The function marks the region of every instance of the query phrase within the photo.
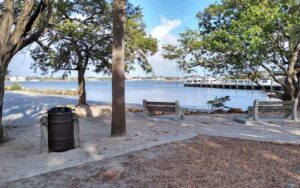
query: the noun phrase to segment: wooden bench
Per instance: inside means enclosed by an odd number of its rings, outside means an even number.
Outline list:
[[[156,102],[143,100],[143,109],[144,117],[146,118],[153,115],[155,111],[164,112],[170,112],[170,113],[174,112],[176,115],[176,120],[182,119],[184,118],[179,104],[179,101],[171,102]]]
[[[253,119],[253,120],[257,120],[259,119],[258,116],[259,113],[268,112],[284,112],[286,117],[289,117],[290,114],[292,118],[292,120],[297,120],[297,112],[298,100],[290,101],[263,101],[255,100],[252,109],[250,106],[248,109],[248,113],[252,113]]]

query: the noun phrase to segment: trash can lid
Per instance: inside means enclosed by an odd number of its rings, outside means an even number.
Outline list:
[[[59,113],[68,113],[72,112],[72,109],[67,107],[55,107],[51,108],[48,112],[49,113],[56,113],[54,114]]]

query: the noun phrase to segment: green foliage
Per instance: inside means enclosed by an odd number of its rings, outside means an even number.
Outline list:
[[[30,52],[35,62],[32,66],[35,70],[40,69],[44,74],[51,70],[58,71],[65,70],[65,75],[69,74],[71,70],[82,70],[91,69],[97,72],[110,73],[111,69],[112,45],[112,4],[105,0],[89,0],[85,1],[77,0],[72,1],[58,1],[55,5],[56,13],[53,19],[54,24],[44,36],[37,47]],[[157,52],[157,41],[153,38],[146,35],[142,12],[140,7],[134,7],[128,2],[127,10],[126,33],[126,71],[133,70],[135,61],[146,71],[151,71],[151,66],[148,61],[147,57]]]
[[[22,90],[22,86],[21,85],[17,83],[13,83],[13,84],[8,86],[7,89],[8,90],[15,91]]]
[[[226,105],[226,102],[230,101],[230,96],[227,96],[223,97],[219,97],[221,98],[216,97],[214,98],[216,99],[207,101],[207,103],[211,108],[213,110],[217,110],[221,109],[225,107],[226,109],[225,103]]]
[[[296,0],[277,0],[273,1],[265,0],[224,0],[211,5],[203,11],[196,14],[199,21],[199,29],[193,30],[189,29],[180,35],[179,45],[174,46],[170,45],[164,46],[165,51],[164,58],[176,60],[181,68],[189,73],[197,66],[202,66],[217,75],[226,75],[237,76],[244,75],[256,82],[261,76],[260,71],[267,71],[274,81],[282,85],[285,93],[290,99],[297,95],[299,91],[297,89],[300,66],[300,56],[298,55],[300,51],[300,26],[300,3]]]
[[[125,53],[125,60],[127,64],[127,72],[135,68],[131,65],[133,65],[135,61],[147,72],[151,72],[152,70],[151,64],[148,61],[147,56],[152,55],[153,55],[157,52],[158,48],[156,39],[148,36],[147,35],[145,31],[145,25],[143,22],[143,16],[140,7],[136,7],[135,13],[129,16],[128,17],[126,21],[125,32],[125,46],[126,44]]]

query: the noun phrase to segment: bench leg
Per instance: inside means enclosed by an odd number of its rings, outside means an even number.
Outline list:
[[[144,118],[148,118],[149,116],[149,112],[146,105],[147,101],[145,100],[143,100],[143,114]]]
[[[179,103],[179,101],[175,101],[175,106],[176,120],[180,120],[185,118],[184,117],[181,109]]]
[[[259,101],[257,100],[255,100],[253,106],[253,119],[254,121],[258,121],[258,111]]]
[[[248,118],[249,118],[253,116],[253,107],[249,106],[247,112],[248,112],[247,117]]]
[[[293,104],[292,113],[292,120],[293,120],[297,121],[298,117],[297,118],[298,108],[298,99],[295,99]]]

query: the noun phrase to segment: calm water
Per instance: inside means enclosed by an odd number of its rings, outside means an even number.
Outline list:
[[[254,99],[268,100],[266,93],[262,91],[243,90],[206,88],[197,88],[183,87],[183,84],[178,82],[149,81],[148,81],[126,81],[126,103],[141,104],[143,99],[158,101],[172,101],[179,100],[181,105],[182,106],[190,108],[209,109],[209,108],[206,102],[217,97],[230,96],[231,101],[226,104],[227,106],[245,109],[252,104]],[[86,85],[87,93],[87,99],[89,100],[107,102],[111,102],[111,81],[87,81]],[[56,81],[54,82],[21,82],[22,87],[40,89],[77,89],[77,83],[69,81]],[[8,86],[11,83],[7,83]]]

